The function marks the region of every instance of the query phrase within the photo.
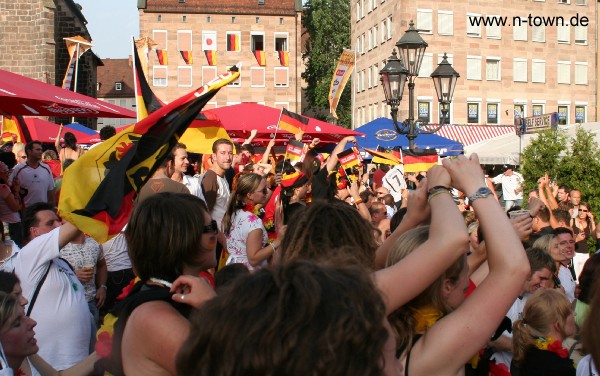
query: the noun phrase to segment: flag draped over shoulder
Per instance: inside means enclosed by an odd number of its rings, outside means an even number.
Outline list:
[[[416,151],[404,150],[402,158],[404,163],[404,173],[413,172],[417,172],[426,171],[433,166],[437,165],[439,160],[439,156],[435,150],[420,150]]]
[[[296,134],[305,131],[306,126],[310,120],[305,117],[295,113],[291,112],[284,108],[283,107],[279,122],[278,128],[283,129],[291,133]]]
[[[136,193],[151,176],[202,108],[221,88],[240,77],[236,69],[217,78],[199,89],[180,98],[154,112],[147,117],[92,149],[83,155],[65,171],[59,205],[59,214],[82,231],[102,243],[119,233],[128,220],[133,207],[133,200]]]
[[[75,71],[76,62],[80,56],[93,46],[92,44],[81,36],[73,36],[75,37],[64,38],[66,44],[70,59],[65,76],[63,80],[62,88],[67,90],[71,90],[72,82]]]
[[[147,81],[144,71],[140,53],[146,51],[148,47],[145,43],[140,43],[146,38],[142,38],[134,41],[134,61],[133,70],[135,87],[137,119],[139,121],[147,117],[151,113],[159,109],[164,106],[164,103],[158,99],[151,89]]]
[[[331,114],[337,119],[336,109],[345,86],[353,71],[355,63],[355,59],[354,52],[349,50],[344,50],[339,60],[332,79],[330,87],[330,92],[328,97]]]

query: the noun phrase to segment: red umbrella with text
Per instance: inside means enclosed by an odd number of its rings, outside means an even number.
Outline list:
[[[135,118],[137,114],[133,111],[49,84],[3,70],[0,70],[0,113],[8,115],[41,116],[68,117],[85,117],[98,118],[102,117],[117,118]]]

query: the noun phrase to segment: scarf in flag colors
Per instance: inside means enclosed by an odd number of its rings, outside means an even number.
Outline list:
[[[189,65],[193,64],[192,51],[180,51],[180,53],[183,59],[187,65]]]
[[[160,66],[161,65],[168,65],[168,61],[167,50],[161,49],[156,49],[156,51]]]
[[[168,153],[208,101],[212,99],[219,89],[239,78],[239,73],[236,67],[193,92],[187,94],[157,110],[147,117],[88,151],[67,169],[64,174],[59,205],[59,212],[61,216],[98,241],[102,243],[118,234],[127,222],[133,208],[134,196],[164,160]]]
[[[300,133],[305,131],[306,126],[310,120],[305,117],[295,113],[291,112],[284,108],[283,107],[279,122],[278,128],[283,129],[291,133],[296,134]]]

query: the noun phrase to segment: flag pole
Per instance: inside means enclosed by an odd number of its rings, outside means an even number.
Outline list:
[[[75,64],[75,68],[73,92],[77,92],[78,71],[78,65],[80,46],[80,42],[77,42],[76,45],[75,60],[76,58]],[[71,119],[71,123],[75,123],[75,118],[74,115]]]
[[[136,74],[135,50],[137,48],[135,42],[135,37],[132,36],[132,56],[134,57],[132,67],[133,68],[134,86],[135,101],[136,107],[136,121],[138,122],[140,121],[138,101],[138,78]]]

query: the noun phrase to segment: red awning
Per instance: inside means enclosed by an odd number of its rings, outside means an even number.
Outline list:
[[[59,130],[60,125],[44,120],[37,118],[26,118],[25,121],[26,124],[32,139],[44,143],[54,143]],[[78,143],[82,143],[79,140],[90,136],[84,133],[70,128],[63,129],[63,137],[65,132],[70,132],[74,134],[78,141]],[[65,141],[62,137],[60,141]]]
[[[52,85],[0,69],[0,112],[9,115],[67,117],[88,117],[97,118],[101,117],[120,118],[135,118],[137,114],[133,111]]]
[[[508,134],[515,133],[515,126],[494,126],[490,125],[484,126],[474,126],[452,125],[444,125],[435,133],[438,135],[462,143],[464,147],[493,138]]]

